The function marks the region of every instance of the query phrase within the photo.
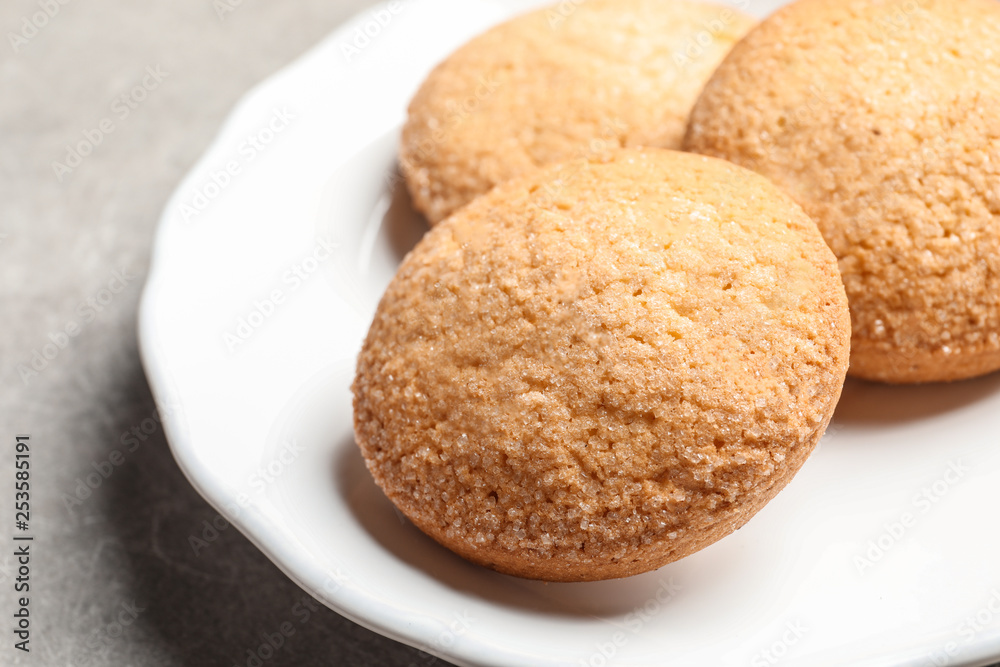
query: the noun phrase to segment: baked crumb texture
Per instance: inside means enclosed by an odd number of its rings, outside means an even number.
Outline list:
[[[988,0],[802,0],[775,13],[736,46],[708,84],[692,114],[684,148],[730,160],[764,174],[789,193],[814,218],[839,261],[851,307],[853,330],[851,375],[894,383],[958,380],[1000,369],[1000,3]]]
[[[594,580],[627,576],[653,569],[703,548],[744,524],[790,480],[819,440],[839,398],[848,363],[850,327],[847,303],[835,260],[810,218],[763,177],[714,158],[647,148],[566,163],[502,185],[432,229],[406,259],[382,299],[358,360],[354,392],[355,434],[371,473],[390,499],[423,531],[465,558],[508,574],[557,581]]]
[[[536,11],[500,25],[464,45],[432,72],[412,101],[402,139],[401,166],[416,206],[434,224],[492,187],[534,167],[607,152],[625,146],[680,148],[689,112],[707,79],[734,43],[757,22],[733,8],[683,0],[590,0]]]

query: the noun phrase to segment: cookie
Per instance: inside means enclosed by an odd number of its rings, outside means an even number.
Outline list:
[[[431,73],[412,101],[402,136],[400,165],[416,207],[434,224],[498,184],[541,165],[602,153],[623,146],[680,147],[689,111],[708,77],[735,41],[756,22],[733,8],[683,0],[589,0],[536,11],[495,27],[459,49]]]
[[[809,217],[766,179],[718,159],[658,149],[623,149],[605,156],[550,166],[501,185],[433,228],[405,259],[379,305],[358,360],[353,388],[355,435],[372,476],[391,501],[421,530],[466,559],[508,574],[554,581],[579,581],[623,577],[654,569],[701,549],[743,525],[791,480],[825,431],[841,392],[849,356],[849,313],[834,257]]]
[[[775,13],[737,45],[707,85],[692,114],[684,148],[733,161],[767,176],[791,195],[813,217],[839,261],[851,307],[853,329],[851,375],[893,383],[959,380],[1000,369],[1000,3],[988,0],[802,0]]]

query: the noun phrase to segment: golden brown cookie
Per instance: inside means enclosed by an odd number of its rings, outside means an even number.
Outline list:
[[[765,175],[787,191],[814,218],[838,259],[850,302],[853,327],[851,375],[895,383],[957,380],[1000,369],[1000,3],[990,0],[802,0],[774,14],[736,46],[709,83],[694,110],[685,143],[687,149],[728,159]]]
[[[602,153],[618,147],[645,145],[679,149],[690,110],[704,84],[730,47],[756,22],[733,8],[683,0],[589,0],[536,11],[495,27],[459,49],[431,73],[411,103],[403,133],[400,164],[416,206],[434,224],[495,185],[537,166]]]
[[[469,560],[516,576],[562,581],[616,578],[651,570],[703,548],[744,524],[792,478],[824,432],[841,392],[849,356],[849,314],[835,259],[810,218],[766,179],[721,160],[659,149],[626,149],[599,159],[570,161],[503,184],[433,228],[404,261],[380,304],[358,360],[354,391],[355,435],[374,479],[399,509],[427,534]]]

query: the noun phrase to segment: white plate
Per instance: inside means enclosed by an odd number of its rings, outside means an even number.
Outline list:
[[[143,358],[175,456],[194,486],[297,583],[337,611],[378,632],[464,665],[885,665],[982,664],[1000,655],[1000,499],[1000,375],[949,386],[894,388],[849,382],[831,432],[792,484],[743,529],[694,556],[637,578],[589,584],[544,584],[498,575],[455,558],[400,518],[371,481],[353,441],[349,389],[355,357],[377,300],[400,259],[425,230],[395,178],[395,148],[406,102],[431,66],[470,35],[509,15],[513,7],[476,0],[413,0],[362,14],[292,66],[261,85],[239,105],[206,155],[182,184],[164,212],[139,322]]]

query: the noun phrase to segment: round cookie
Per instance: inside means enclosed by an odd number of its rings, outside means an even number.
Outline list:
[[[814,219],[837,257],[851,306],[853,331],[851,375],[894,383],[958,380],[1000,370],[1000,2],[988,0],[802,0],[775,13],[738,44],[710,80],[692,113],[684,148],[733,161],[763,174],[785,189]]]
[[[465,558],[507,574],[556,581],[594,580],[627,576],[653,569],[703,548],[743,525],[792,478],[823,434],[841,393],[849,356],[849,314],[835,259],[810,218],[763,177],[714,158],[657,149],[624,149],[603,157],[572,161],[502,184],[432,229],[403,262],[380,303],[361,352],[353,385],[355,435],[373,477],[392,502],[424,532]]]
[[[734,43],[756,22],[733,8],[683,0],[591,0],[531,12],[494,28],[459,49],[431,73],[412,101],[403,131],[400,164],[416,206],[434,224],[494,186],[537,166],[593,155],[624,146],[680,147],[689,112],[708,77]]]

